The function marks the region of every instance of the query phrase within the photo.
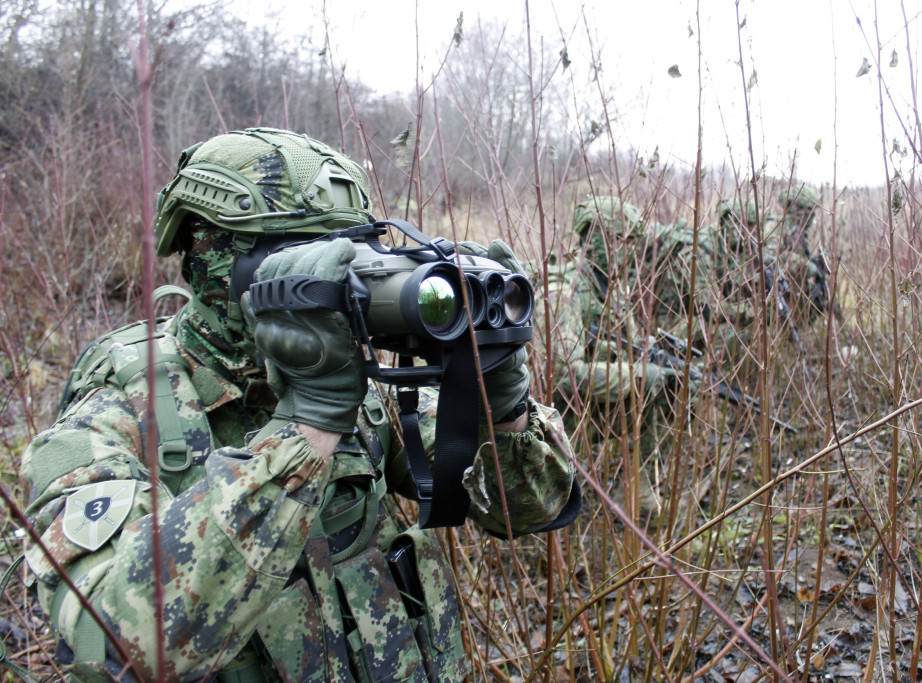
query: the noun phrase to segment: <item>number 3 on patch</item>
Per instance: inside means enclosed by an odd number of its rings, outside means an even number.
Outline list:
[[[137,482],[133,480],[114,480],[68,489],[63,521],[63,532],[66,538],[80,547],[93,551],[99,548],[115,534],[127,518],[132,506]]]

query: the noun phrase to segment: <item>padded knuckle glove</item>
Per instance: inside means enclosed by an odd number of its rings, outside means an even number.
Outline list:
[[[320,309],[307,312],[280,310],[272,310],[254,314],[248,291],[241,298],[241,305],[258,349],[265,358],[269,383],[279,398],[274,417],[305,423],[328,431],[350,432],[354,427],[358,409],[368,389],[363,356],[355,343],[349,322],[342,312]],[[307,275],[338,282],[344,282],[356,250],[349,240],[341,238],[328,242],[320,242],[294,246],[271,255],[261,264],[255,278],[259,282],[290,275]]]

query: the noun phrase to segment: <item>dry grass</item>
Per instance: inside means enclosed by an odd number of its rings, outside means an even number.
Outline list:
[[[756,339],[730,363],[715,346],[705,348],[706,367],[760,398],[766,413],[797,425],[797,435],[785,432],[750,410],[725,405],[714,391],[702,391],[687,419],[664,422],[663,450],[643,464],[632,440],[620,438],[635,416],[616,405],[606,413],[588,413],[577,398],[555,396],[545,326],[537,332],[532,359],[535,394],[557,405],[569,425],[585,494],[582,514],[572,528],[507,544],[467,527],[443,533],[462,588],[466,636],[478,681],[755,680],[784,674],[797,681],[839,676],[843,680],[914,680],[919,676],[920,629],[919,407],[898,411],[922,395],[920,355],[920,208],[916,177],[904,178],[902,211],[893,214],[888,189],[819,188],[824,204],[811,243],[823,246],[834,267],[842,318],[822,317],[801,328],[799,345],[788,340],[764,317],[767,345]],[[23,507],[28,497],[15,475],[23,448],[53,418],[60,388],[80,348],[99,333],[140,317],[141,163],[133,141],[111,140],[117,156],[75,132],[57,137],[38,163],[13,155],[0,156],[0,273],[5,291],[0,308],[0,471],[4,490]],[[719,198],[754,192],[777,215],[772,196],[788,179],[737,180],[728,169],[712,169],[706,174],[640,166],[605,132],[590,149],[585,136],[553,153],[541,141],[548,127],[560,123],[539,107],[537,67],[531,66],[515,121],[501,107],[486,107],[505,87],[491,80],[494,56],[483,48],[483,74],[440,72],[435,84],[420,84],[418,111],[436,106],[464,124],[464,136],[440,129],[449,116],[417,118],[416,165],[399,169],[382,158],[386,150],[368,140],[365,148],[376,160],[379,207],[403,207],[429,233],[484,240],[500,236],[539,268],[549,253],[561,255],[576,243],[570,229],[575,203],[589,191],[619,195],[638,206],[650,221],[670,222],[683,218],[706,225]],[[31,593],[15,579],[0,611],[0,629],[11,661],[53,681],[53,643]],[[25,535],[6,513],[0,518],[5,566],[22,552]],[[644,472],[661,494],[654,514],[645,514],[632,502]],[[641,325],[653,326],[640,303],[652,297],[652,280],[625,284]],[[341,123],[361,140],[361,110],[341,91]],[[157,282],[176,281],[175,263],[157,272]],[[170,170],[166,163],[155,170],[155,180],[164,182]],[[118,185],[123,191],[109,196],[94,190]],[[24,192],[17,183],[54,192]],[[541,320],[553,333],[554,315]],[[112,179],[88,170],[108,168]]]

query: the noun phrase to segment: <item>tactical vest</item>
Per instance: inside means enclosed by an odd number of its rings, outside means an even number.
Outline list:
[[[406,530],[398,523],[383,474],[390,445],[390,420],[380,396],[370,390],[360,410],[355,434],[343,437],[336,450],[330,480],[304,550],[287,583],[256,628],[253,639],[216,678],[223,683],[284,680],[317,681],[338,680],[383,681],[461,680],[469,669],[460,636],[460,621],[453,577],[435,535],[414,526]],[[213,445],[210,423],[204,409],[191,409],[178,396],[206,398],[214,389],[191,373],[174,336],[176,318],[159,320],[154,338],[154,405],[159,434],[158,456],[162,481],[175,496],[204,476],[204,461]],[[79,358],[67,382],[59,412],[95,388],[115,385],[141,406],[148,393],[148,334],[146,323],[135,323],[110,333],[92,343]],[[77,639],[103,643],[101,628],[91,619],[86,619],[86,626]],[[84,661],[101,661],[105,651],[101,646],[85,657]]]

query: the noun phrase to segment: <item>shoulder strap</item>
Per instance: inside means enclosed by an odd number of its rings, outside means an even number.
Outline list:
[[[190,411],[184,420],[180,415],[176,396],[171,379],[171,373],[177,373],[191,384],[190,369],[187,361],[181,355],[174,337],[169,335],[161,333],[152,340],[145,339],[131,344],[113,344],[108,351],[115,383],[125,391],[130,383],[134,393],[148,391],[148,374],[149,344],[153,343],[154,385],[154,410],[158,431],[158,461],[161,479],[172,491],[176,492],[183,474],[192,464],[192,448],[188,435],[200,429],[210,433],[207,419],[202,411]]]
[[[93,389],[107,385],[116,386],[127,393],[128,384],[135,395],[147,392],[148,344],[153,343],[154,365],[154,406],[158,432],[158,457],[162,480],[172,491],[176,491],[184,472],[192,465],[191,433],[211,434],[210,426],[204,412],[190,410],[185,417],[181,416],[171,374],[179,374],[181,384],[184,378],[192,386],[188,362],[181,355],[175,338],[163,329],[169,327],[170,319],[160,319],[153,339],[149,340],[146,322],[137,322],[109,333],[91,343],[82,353],[69,376],[59,408],[59,418],[74,401],[86,395]],[[158,288],[158,297],[181,293],[179,288]]]
[[[72,402],[82,398],[92,389],[103,386],[109,374],[109,369],[105,367],[108,359],[108,350],[114,342],[129,344],[147,339],[146,321],[138,321],[109,332],[99,337],[86,346],[77,359],[68,377],[58,408],[57,417],[61,417]],[[154,303],[166,297],[175,295],[190,300],[192,295],[184,288],[173,285],[164,285],[156,289],[153,294]],[[158,332],[176,317],[157,318],[156,325]]]

